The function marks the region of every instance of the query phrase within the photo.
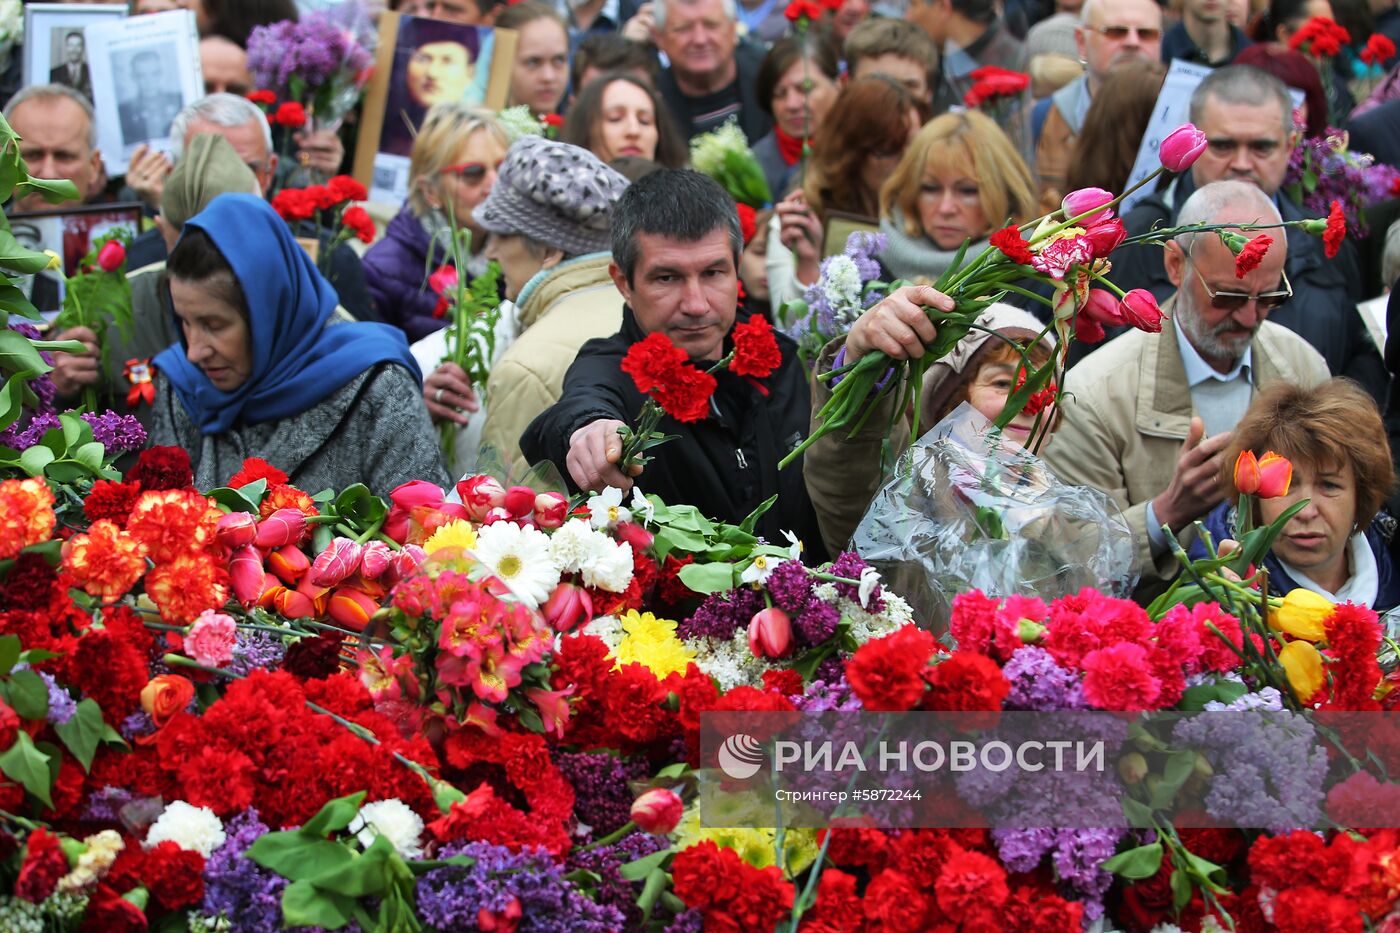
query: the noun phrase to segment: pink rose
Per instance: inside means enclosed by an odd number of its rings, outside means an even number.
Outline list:
[[[1168,171],[1179,173],[1189,169],[1204,151],[1208,143],[1206,135],[1192,124],[1187,123],[1172,131],[1161,143],[1159,149],[1159,156],[1161,163]]]
[[[1082,188],[1071,192],[1064,197],[1061,208],[1066,220],[1080,219],[1075,222],[1083,225],[1092,220],[1100,222],[1113,218],[1113,211],[1105,207],[1116,198],[1111,192],[1101,188]],[[1091,211],[1095,212],[1087,217],[1079,217]]]
[[[233,660],[233,649],[236,642],[237,627],[233,618],[226,614],[216,612],[211,609],[205,611],[197,618],[184,638],[183,645],[186,654],[200,664],[209,667],[221,667]]]
[[[472,521],[481,522],[492,508],[502,507],[505,501],[506,491],[494,477],[487,475],[478,475],[461,481],[456,485],[456,490]]]

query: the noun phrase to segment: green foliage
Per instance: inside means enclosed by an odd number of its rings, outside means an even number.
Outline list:
[[[19,472],[29,476],[45,478],[57,484],[69,484],[101,478],[118,479],[120,474],[110,466],[114,456],[109,456],[103,445],[95,440],[91,426],[77,414],[70,412],[59,416],[60,426],[47,431],[38,443],[22,452],[0,446],[0,475],[9,472]],[[8,334],[24,339],[12,331],[2,331],[0,335]]]

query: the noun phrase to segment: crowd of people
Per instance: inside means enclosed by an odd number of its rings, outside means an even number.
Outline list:
[[[517,138],[496,111],[449,99],[426,108],[409,152],[408,192],[366,252],[341,244],[320,271],[298,240],[319,231],[288,227],[264,198],[292,166],[330,177],[351,167],[338,132],[274,128],[245,94],[254,89],[245,51],[253,27],[298,16],[293,0],[134,0],[132,14],[183,6],[195,9],[207,94],[173,117],[173,155],[138,149],[124,178],[108,179],[97,145],[91,102],[62,82],[19,88],[3,107],[32,175],[73,180],[83,202],[139,197],[154,223],[128,250],[135,328],[99,360],[95,334],[80,327],[56,336],[85,343],[88,353],[55,355],[54,385],[70,403],[92,384],[124,397],[122,360],[152,358],[157,400],[145,413],[153,442],[188,449],[201,489],[223,484],[247,456],[265,457],[306,489],[365,483],[381,495],[410,478],[445,484],[476,451],[443,457],[435,425],[456,423],[518,470],[548,460],[572,491],[633,486],[735,523],[776,493],[757,530],[772,542],[793,531],[812,554],[842,550],[880,483],[887,411],[850,436],[830,434],[782,471],[830,391],[780,333],[781,364],[763,381],[720,371],[708,418],[662,425],[673,436],[642,468],[621,463],[622,439],[644,399],[620,364],[631,346],[659,332],[699,364],[728,353],[734,328],[803,296],[849,225],[879,233],[881,279],[909,279],[822,349],[817,375],[878,350],[897,360],[921,356],[937,332],[924,307],[951,309],[951,299],[931,286],[955,259],[987,251],[993,231],[1054,209],[1071,189],[1125,190],[1172,59],[1213,69],[1189,97],[1189,117],[1209,142],[1192,168],[1149,191],[1122,218],[1130,236],[1166,226],[1294,221],[1318,216],[1285,182],[1304,140],[1350,133],[1351,150],[1400,168],[1400,11],[1391,0],[845,0],[795,22],[781,0],[397,1],[394,12],[518,33],[507,99],[557,128]],[[1203,520],[1219,540],[1234,533],[1229,467],[1239,450],[1278,451],[1295,461],[1294,491],[1254,520],[1308,497],[1269,557],[1276,577],[1383,610],[1400,603],[1390,556],[1395,473],[1385,425],[1400,348],[1378,345],[1356,306],[1389,290],[1400,276],[1400,226],[1374,222],[1400,213],[1380,203],[1367,237],[1352,236],[1330,257],[1317,239],[1293,227],[1243,276],[1219,236],[1187,233],[1164,244],[1120,246],[1109,259],[1117,286],[1151,291],[1167,313],[1159,333],[1127,328],[1098,346],[1076,347],[1041,456],[1061,480],[1109,493],[1131,526],[1144,596],[1176,572],[1175,540]],[[1015,388],[1018,358],[994,335],[1034,343],[1049,318],[1035,295],[1008,294],[927,377],[909,412],[931,426],[964,402],[992,419]],[[485,385],[442,357],[444,318],[429,276],[451,258],[454,228],[472,232],[458,276],[468,282],[498,263],[504,313]],[[773,201],[754,213],[689,164],[688,141],[733,121],[746,139]],[[1332,56],[1290,41],[1316,16],[1343,23],[1351,43]],[[972,92],[985,65],[1026,73],[1025,89],[981,103]],[[1025,444],[1032,424],[1019,417],[1004,434]],[[1050,357],[1049,341],[1032,347],[1033,362]]]

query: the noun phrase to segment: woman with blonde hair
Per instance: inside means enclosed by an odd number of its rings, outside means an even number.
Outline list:
[[[472,258],[465,271],[469,278],[485,270],[486,261],[481,253],[486,235],[472,222],[472,212],[490,193],[510,140],[492,111],[447,102],[431,108],[418,133],[411,152],[408,201],[387,226],[384,238],[365,253],[363,263],[369,290],[383,321],[403,329],[411,343],[441,328],[446,322],[432,315],[439,298],[428,286],[426,277],[446,260],[452,224],[472,231]]]
[[[888,238],[888,248],[878,257],[891,277],[934,280],[946,270],[963,242],[969,241],[968,260],[986,249],[989,233],[1009,222],[1023,223],[1037,214],[1038,200],[1036,181],[1012,142],[991,118],[977,111],[945,114],[929,122],[914,138],[880,192],[880,229]]]

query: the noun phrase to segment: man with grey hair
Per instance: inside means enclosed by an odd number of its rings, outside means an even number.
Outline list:
[[[1031,116],[1036,148],[1035,166],[1043,193],[1053,192],[1057,202],[1062,195],[1071,154],[1092,100],[1110,70],[1120,64],[1154,62],[1159,56],[1162,31],[1162,10],[1153,0],[1087,0],[1080,10],[1079,24],[1075,30],[1075,43],[1086,73],[1052,95],[1037,102]]]
[[[31,175],[37,178],[71,180],[77,188],[80,200],[87,203],[102,194],[104,175],[100,151],[97,146],[92,106],[86,98],[70,87],[58,84],[45,84],[27,87],[10,99],[4,109],[5,118],[20,137],[19,149]],[[44,210],[48,205],[40,195],[30,195],[14,204],[17,211]]]
[[[738,40],[735,0],[654,0],[654,40],[670,64],[657,76],[656,87],[687,139],[714,129],[735,118],[751,145],[771,130],[771,120],[757,98],[757,73],[765,52],[760,47]]]
[[[1296,335],[1266,318],[1290,296],[1289,278],[1283,273],[1292,245],[1278,232],[1259,266],[1238,279],[1233,254],[1216,233],[1188,235],[1166,245],[1165,266],[1175,294],[1163,307],[1168,316],[1158,334],[1133,329],[1100,347],[1067,373],[1060,425],[1045,454],[1046,462],[1063,482],[1097,488],[1116,499],[1134,533],[1143,595],[1150,595],[1155,583],[1170,574],[1175,562],[1162,526],[1182,537],[1223,498],[1218,479],[1231,432],[1247,409],[1255,391],[1277,381],[1310,387],[1330,377],[1322,357]],[[1205,185],[1186,200],[1179,215],[1181,224],[1278,222],[1278,211],[1258,187],[1234,179]]]
[[[1283,82],[1258,68],[1240,65],[1217,69],[1201,83],[1191,97],[1190,120],[1208,137],[1208,147],[1189,171],[1163,191],[1143,199],[1123,218],[1129,235],[1138,235],[1156,227],[1175,226],[1183,205],[1198,187],[1229,178],[1256,185],[1287,222],[1309,218],[1310,214],[1279,191],[1297,138],[1292,125],[1292,98]],[[1275,311],[1270,320],[1299,334],[1321,354],[1333,374],[1352,378],[1364,386],[1382,405],[1388,394],[1388,378],[1377,348],[1371,343],[1355,304],[1364,297],[1356,252],[1348,242],[1332,260],[1326,257],[1320,240],[1297,228],[1287,228],[1287,272],[1294,296]],[[1114,281],[1123,288],[1147,288],[1161,301],[1175,289],[1159,247],[1148,245],[1119,247],[1112,255]]]

